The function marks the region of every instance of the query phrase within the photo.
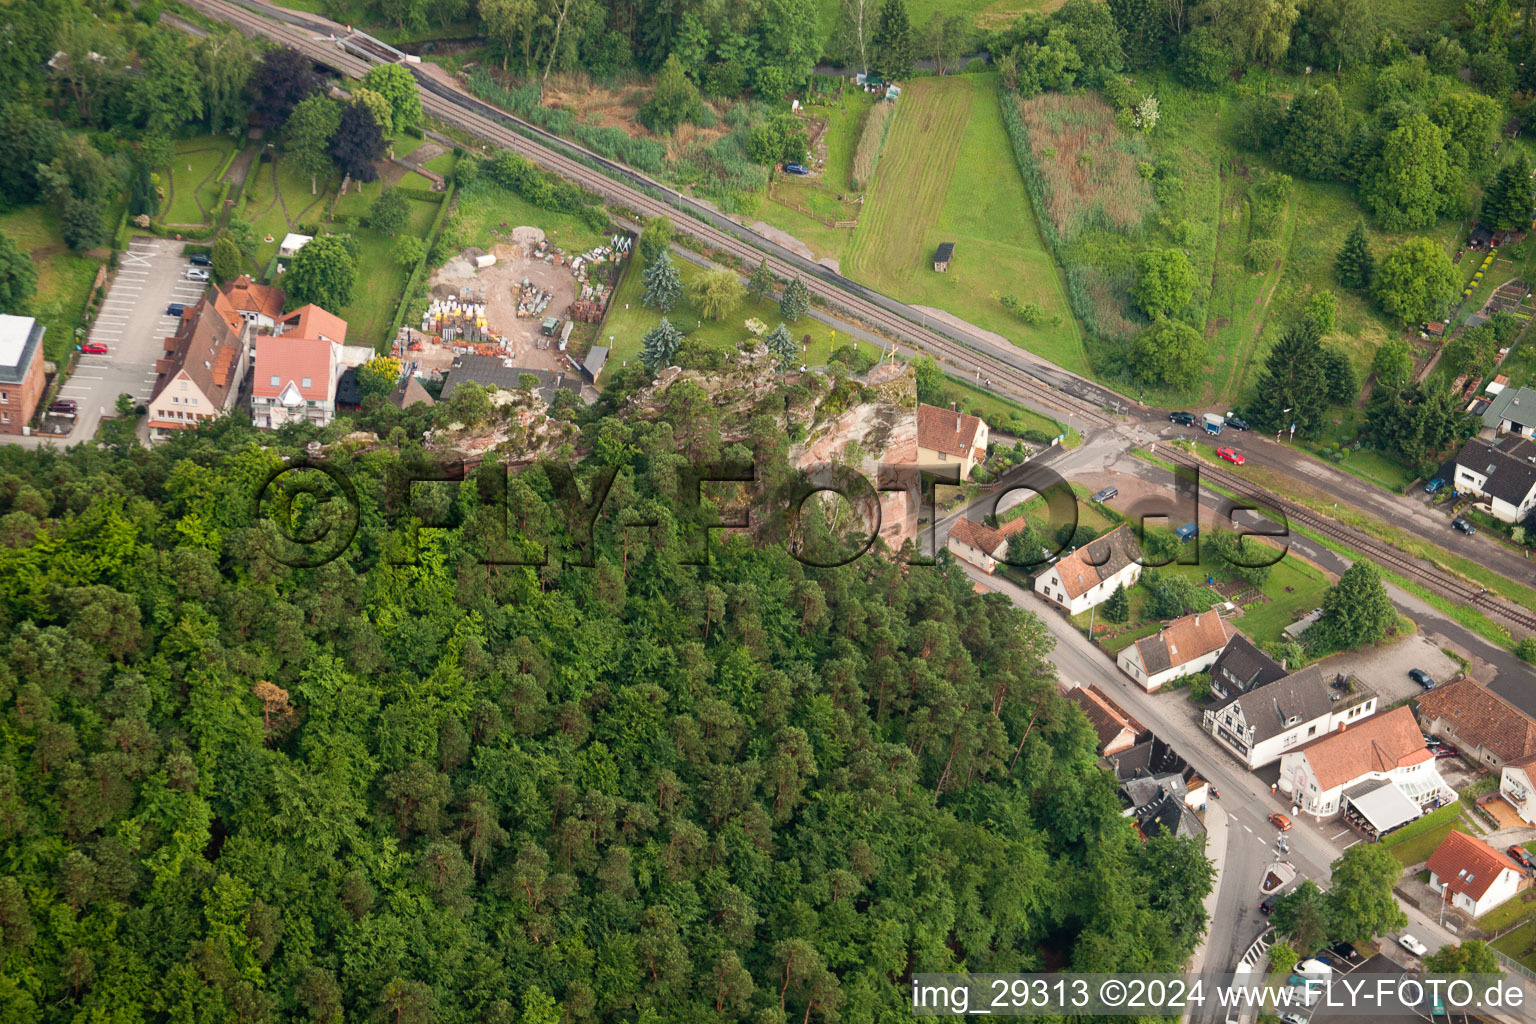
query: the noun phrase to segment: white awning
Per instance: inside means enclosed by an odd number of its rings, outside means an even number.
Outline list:
[[[1421,810],[1418,804],[1389,780],[1380,779],[1362,783],[1345,791],[1344,796],[1353,808],[1364,817],[1380,835],[1420,816]]]

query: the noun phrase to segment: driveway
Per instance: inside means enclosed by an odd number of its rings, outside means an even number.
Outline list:
[[[1406,675],[1413,668],[1423,669],[1438,683],[1445,683],[1460,673],[1460,665],[1444,653],[1434,639],[1421,633],[1417,633],[1396,643],[1376,646],[1364,650],[1343,653],[1323,660],[1318,666],[1325,674],[1346,673],[1354,675],[1379,695],[1381,706],[1385,707],[1425,692]]]
[[[78,357],[73,374],[59,389],[58,397],[76,401],[80,411],[66,445],[93,438],[102,418],[116,414],[114,408],[119,394],[131,394],[139,405],[149,401],[156,379],[155,364],[164,354],[164,339],[174,333],[177,320],[165,313],[170,303],[195,304],[204,292],[206,284],[184,279],[190,264],[182,254],[184,242],[152,237],[133,237],[114,275],[105,300],[87,339],[107,345],[106,355],[83,355]]]

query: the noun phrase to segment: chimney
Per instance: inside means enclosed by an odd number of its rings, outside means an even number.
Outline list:
[[[1195,627],[1199,627],[1200,618],[1199,614],[1194,615],[1193,623]]]

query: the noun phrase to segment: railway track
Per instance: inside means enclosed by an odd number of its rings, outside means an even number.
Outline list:
[[[1380,565],[1448,599],[1480,610],[1492,618],[1526,633],[1536,633],[1536,614],[1478,587],[1469,585],[1460,578],[1354,528],[1322,515],[1309,508],[1257,487],[1241,476],[1170,446],[1160,448],[1157,454],[1181,466],[1198,469],[1202,478],[1239,497],[1277,508],[1292,522],[1344,544]]]
[[[1075,378],[1066,378],[1059,387],[1041,379],[1020,355],[1014,362],[978,348],[976,339],[967,340],[927,325],[927,316],[787,250],[653,180],[514,117],[440,81],[415,65],[408,65],[419,83],[424,111],[487,141],[518,153],[537,164],[648,217],[669,215],[681,230],[750,265],[765,257],[774,275],[786,280],[798,275],[825,303],[916,348],[990,381],[993,387],[1057,410],[1090,426],[1107,427],[1116,422],[1104,409],[1131,406],[1127,400]],[[187,0],[189,5],[214,18],[285,44],[350,77],[361,77],[374,64],[342,49],[334,37],[335,25],[289,11],[219,0]]]

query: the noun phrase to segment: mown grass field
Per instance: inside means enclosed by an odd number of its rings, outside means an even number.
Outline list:
[[[906,90],[842,267],[848,276],[914,304],[939,307],[1074,371],[1086,372],[1086,358],[1053,261],[1039,233],[1003,127],[995,78],[987,74],[917,79]],[[1025,325],[1000,304],[1003,294],[1039,304],[1048,318],[1061,317],[1060,324]],[[947,274],[932,270],[932,256],[939,242],[955,242],[955,252]]]
[[[29,253],[37,275],[37,288],[26,313],[37,318],[47,329],[44,339],[45,358],[58,362],[74,344],[74,334],[101,260],[68,251],[60,234],[59,218],[50,206],[29,206],[0,214],[0,233],[10,237],[22,251]],[[22,312],[18,310],[3,310],[9,313]]]
[[[193,139],[179,141],[171,163],[162,172],[162,182],[166,185],[168,202],[162,206],[158,219],[172,225],[200,225],[207,222],[209,215],[217,213],[212,208],[217,198],[218,186],[215,177],[235,147],[234,141],[226,136],[200,136]]]

